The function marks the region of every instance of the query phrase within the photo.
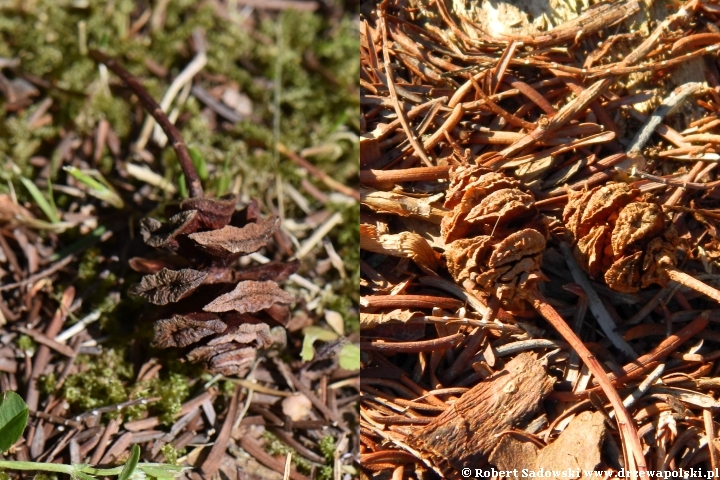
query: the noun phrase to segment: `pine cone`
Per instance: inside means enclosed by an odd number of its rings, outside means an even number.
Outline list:
[[[154,326],[154,344],[161,348],[176,347],[186,349],[186,356],[190,361],[203,363],[209,371],[226,375],[245,376],[256,357],[257,349],[271,346],[269,320],[285,324],[289,311],[287,306],[295,300],[276,284],[297,270],[297,262],[283,263],[275,262],[239,271],[232,266],[240,256],[254,252],[265,246],[279,225],[279,218],[260,219],[257,205],[254,201],[236,213],[236,197],[230,196],[219,199],[191,198],[165,209],[169,219],[165,224],[149,217],[141,222],[141,233],[146,244],[172,253],[156,259],[133,258],[130,262],[131,268],[146,274],[139,283],[131,287],[130,294],[142,297],[154,304],[164,306]]]
[[[538,215],[533,196],[521,190],[519,181],[479,166],[462,166],[453,168],[450,173],[451,182],[444,206],[453,210],[442,220],[441,231],[446,244],[445,257],[448,269],[453,278],[471,292],[498,297],[506,308],[515,309],[522,303],[522,290],[529,288],[542,277],[540,267],[547,236],[547,228]]]
[[[593,277],[603,276],[608,286],[617,291],[628,293],[635,292],[652,284],[667,284],[666,266],[676,266],[675,254],[678,240],[674,227],[668,223],[661,207],[651,195],[641,195],[640,191],[627,184],[612,182],[583,192],[571,191],[569,201],[564,211],[563,216],[576,258],[586,271]]]

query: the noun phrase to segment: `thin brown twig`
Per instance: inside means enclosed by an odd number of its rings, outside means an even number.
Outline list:
[[[549,304],[536,288],[528,296],[534,307],[560,334],[578,354],[595,377],[614,408],[622,437],[626,450],[626,470],[631,471],[646,472],[647,468],[643,454],[642,446],[639,439],[634,421],[623,404],[622,400],[598,360],[587,348],[560,316]]]
[[[369,351],[373,350],[377,351],[392,352],[430,352],[438,349],[451,348],[464,338],[463,334],[457,333],[452,335],[431,340],[410,342],[387,342],[381,341],[365,342],[361,342],[361,349]],[[477,331],[482,334],[483,330],[480,329]]]
[[[146,110],[155,119],[170,140],[188,184],[189,193],[191,197],[203,197],[204,193],[200,179],[194,166],[187,148],[178,129],[170,121],[159,105],[135,77],[131,74],[115,59],[98,50],[91,50],[88,55],[94,60],[105,65],[126,83],[131,90],[135,93]]]

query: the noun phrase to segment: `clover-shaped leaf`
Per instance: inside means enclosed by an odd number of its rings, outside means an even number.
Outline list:
[[[21,397],[17,393],[10,391],[6,391],[0,398],[0,452],[4,452],[14,445],[22,435],[28,419],[29,409]]]

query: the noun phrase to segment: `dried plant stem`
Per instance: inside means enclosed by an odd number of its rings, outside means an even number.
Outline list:
[[[708,409],[703,409],[703,419],[708,445],[708,450],[710,458],[711,468],[715,471],[720,466],[720,462],[718,456],[718,448],[715,441],[716,439],[716,433],[714,425],[712,412]]]
[[[634,421],[623,404],[622,400],[600,363],[555,310],[540,293],[537,289],[533,289],[528,296],[534,307],[560,334],[578,354],[595,377],[614,408],[626,453],[625,457],[626,469],[630,471],[635,470],[642,472],[647,471],[641,443],[639,439]],[[634,469],[632,463],[636,464]]]
[[[277,151],[288,158],[301,167],[320,180],[333,190],[353,198],[359,201],[360,199],[360,193],[348,186],[343,184],[332,178],[323,171],[316,167],[301,156],[291,150],[281,143],[277,143]]]
[[[637,133],[628,147],[628,152],[638,152],[642,149],[665,117],[671,114],[676,110],[693,94],[702,88],[702,83],[693,82],[687,83],[681,86],[668,97],[656,108],[643,126]]]
[[[700,281],[688,274],[672,267],[665,267],[668,278],[678,283],[705,295],[719,303],[720,303],[720,291]]]
[[[441,179],[448,179],[450,167],[446,166],[436,166],[432,167],[421,167],[405,169],[389,170],[378,170],[372,169],[360,171],[360,182],[367,185],[388,184],[413,181],[429,181]]]
[[[173,101],[180,91],[187,85],[191,83],[194,76],[201,71],[207,62],[207,57],[204,48],[202,48],[180,74],[173,81],[163,97],[161,101],[160,105],[164,112],[168,111]],[[155,123],[152,117],[148,117],[143,125],[140,136],[135,146],[138,150],[144,149],[151,136]],[[198,42],[199,45],[203,45],[203,42]]]
[[[423,341],[405,342],[388,342],[382,341],[362,342],[360,343],[362,351],[374,351],[402,353],[431,352],[435,350],[442,349],[451,348],[457,345],[463,338],[463,334],[459,333],[436,339]],[[478,328],[478,333],[482,335],[484,331]]]
[[[616,377],[615,373],[607,373],[606,376],[615,386],[624,385],[631,381],[638,379],[644,372],[658,366],[660,362],[659,360],[665,357],[672,352],[689,339],[706,328],[709,322],[709,316],[708,312],[703,312],[690,323],[668,337],[650,351],[622,368],[624,375],[620,377]],[[558,400],[571,402],[582,398],[586,398],[589,394],[598,392],[603,386],[599,386],[576,392],[563,392],[557,391],[552,394],[553,398]],[[600,382],[596,380],[595,383],[599,384]]]
[[[101,51],[91,50],[89,54],[90,58],[105,65],[126,83],[131,90],[136,94],[146,110],[157,122],[171,141],[186,179],[191,197],[203,197],[204,195],[201,183],[186,146],[179,131],[170,121],[162,109],[135,77],[122,67],[118,62]]]

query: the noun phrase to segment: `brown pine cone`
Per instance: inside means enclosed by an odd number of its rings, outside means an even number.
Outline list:
[[[519,189],[520,182],[504,175],[479,166],[463,166],[453,168],[450,173],[451,182],[444,206],[453,210],[442,220],[441,231],[446,244],[444,254],[449,272],[456,281],[475,294],[495,296],[509,309],[517,308],[522,302],[522,291],[530,287],[541,278],[540,267],[547,236],[546,224],[539,218],[532,195]]]
[[[583,192],[571,191],[563,216],[576,258],[585,270],[593,277],[603,276],[608,286],[617,291],[631,293],[652,284],[666,285],[668,280],[663,266],[676,266],[675,254],[678,240],[674,227],[669,223],[660,205],[649,195],[641,195],[640,191],[627,184],[612,182]]]
[[[236,199],[231,196],[219,199],[191,198],[165,209],[170,220],[164,223],[148,217],[141,222],[141,232],[147,245],[170,252],[171,255],[155,259],[133,258],[130,262],[131,268],[146,274],[139,284],[131,286],[130,293],[144,298],[154,304],[165,306],[154,326],[154,345],[163,348],[177,347],[187,349],[186,356],[190,361],[202,363],[212,373],[245,376],[256,357],[257,350],[271,346],[270,327],[267,321],[285,323],[289,312],[287,305],[295,300],[276,284],[296,271],[298,264],[273,262],[261,266],[238,271],[232,266],[240,256],[254,252],[265,246],[279,226],[279,220],[275,217],[260,219],[257,204],[253,201],[241,211],[235,211]]]

